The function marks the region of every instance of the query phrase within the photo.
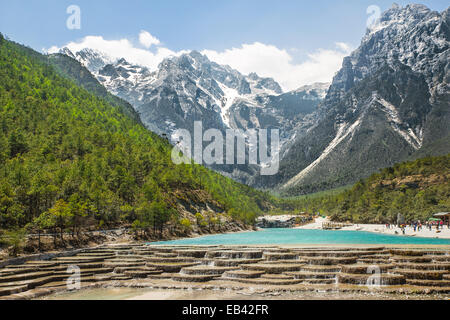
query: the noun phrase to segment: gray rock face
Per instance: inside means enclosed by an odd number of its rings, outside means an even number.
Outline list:
[[[335,76],[325,99],[320,105],[317,112],[317,122],[291,146],[282,161],[280,173],[269,181],[261,181],[260,185],[275,185],[281,181],[282,188],[291,195],[325,189],[352,183],[384,167],[390,166],[397,162],[422,156],[446,153],[450,152],[450,125],[449,67],[450,59],[449,8],[441,13],[431,11],[423,5],[409,5],[404,8],[395,6],[383,14],[378,24],[367,30],[359,48],[343,61],[342,69]]]
[[[383,13],[378,23],[367,29],[366,33],[362,40],[360,47],[344,60],[343,67],[333,80],[327,99],[334,99],[345,93],[357,83],[380,68],[383,64],[390,64],[397,61],[410,67],[414,71],[424,75],[431,90],[435,90],[442,82],[442,78],[445,74],[445,68],[449,61],[449,9],[441,13],[432,11],[423,5],[412,4],[403,8],[395,6]]]

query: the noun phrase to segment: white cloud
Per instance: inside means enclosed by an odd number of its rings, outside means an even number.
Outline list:
[[[175,52],[165,47],[159,46],[152,50],[145,49],[137,47],[129,40],[125,38],[117,40],[107,40],[100,36],[87,36],[78,41],[70,42],[61,47],[53,46],[45,51],[49,53],[53,53],[57,52],[64,47],[68,47],[73,52],[77,52],[83,49],[88,48],[94,49],[106,54],[111,57],[117,59],[124,58],[129,62],[145,66],[153,70],[155,70],[160,62],[164,59],[171,56],[176,56],[189,51],[183,51]],[[157,45],[161,42],[146,31],[142,31],[139,36],[140,43],[149,47],[154,44]]]
[[[142,45],[148,49],[149,47],[153,45],[158,45],[160,44],[160,40],[150,34],[148,31],[142,30],[139,35],[139,41]]]
[[[50,54],[59,53],[57,52],[61,49],[60,48],[56,46],[53,46],[49,48],[42,48],[42,51],[46,53]]]
[[[345,43],[341,42],[336,42],[336,46],[340,49],[345,52],[349,52],[349,54],[352,50],[351,46]]]
[[[307,59],[300,63],[294,63],[293,58],[286,50],[280,49],[272,45],[256,42],[252,44],[244,44],[238,48],[228,49],[222,52],[207,50],[201,52],[206,55],[212,60],[220,64],[225,64],[245,74],[255,72],[259,75],[265,77],[271,77],[280,83],[284,90],[292,90],[304,85],[316,82],[330,82],[336,71],[340,69],[344,57],[350,54],[351,48],[349,45],[341,42],[336,43],[334,49],[319,49],[307,55]]]

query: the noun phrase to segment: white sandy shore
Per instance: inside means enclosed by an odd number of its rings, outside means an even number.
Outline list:
[[[401,229],[391,225],[391,229],[387,229],[385,225],[377,224],[354,224],[354,225],[342,228],[341,230],[365,231],[379,233],[395,235],[403,235]],[[431,231],[424,226],[421,231],[414,232],[414,229],[408,226],[405,231],[405,236],[413,236],[420,237],[435,238],[450,239],[450,229],[446,226],[439,230],[441,232],[437,232],[434,226]],[[315,222],[297,228],[300,229],[321,229],[323,221],[324,222],[330,221],[326,218],[315,218]]]

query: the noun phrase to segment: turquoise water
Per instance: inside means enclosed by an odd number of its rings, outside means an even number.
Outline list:
[[[265,229],[255,232],[230,233],[226,234],[210,235],[201,237],[159,242],[150,244],[189,245],[261,245],[284,244],[439,244],[450,245],[450,239],[446,239],[426,238],[379,234],[370,232],[354,231],[316,230],[293,229]]]

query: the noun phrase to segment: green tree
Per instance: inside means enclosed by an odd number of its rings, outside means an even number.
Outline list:
[[[26,234],[25,229],[21,228],[22,229],[17,229],[9,230],[5,231],[5,232],[0,239],[2,243],[8,247],[9,255],[15,257],[23,251],[23,249],[25,242],[26,238]]]
[[[68,223],[72,218],[73,217],[73,213],[70,206],[65,200],[61,199],[59,199],[52,208],[49,209],[49,211],[50,215],[54,217],[56,224],[60,230],[60,238],[62,242],[64,241],[63,234]]]

